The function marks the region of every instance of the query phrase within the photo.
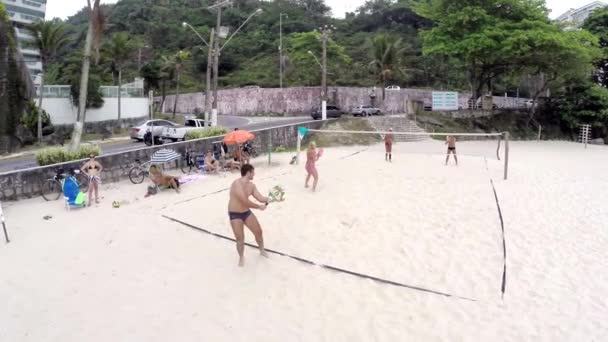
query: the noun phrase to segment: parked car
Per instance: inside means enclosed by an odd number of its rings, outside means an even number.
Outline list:
[[[201,119],[189,119],[185,121],[184,126],[180,126],[164,127],[161,136],[165,139],[169,139],[175,142],[179,140],[185,140],[185,136],[188,131],[204,129],[205,127],[205,120]]]
[[[339,108],[336,106],[331,105],[327,105],[326,108],[326,112],[327,118],[340,118],[344,112]],[[322,118],[322,114],[321,109],[314,109],[311,114],[311,116],[314,120],[318,120]]]
[[[135,140],[139,141],[143,141],[145,133],[149,130],[153,129],[154,136],[159,136],[162,134],[163,128],[176,126],[178,125],[168,120],[157,119],[153,120],[148,120],[144,121],[130,129],[130,137]]]
[[[386,87],[386,90],[399,90],[401,89],[400,86],[396,85],[390,85]]]
[[[362,116],[375,115],[379,115],[381,114],[381,110],[379,108],[375,108],[368,105],[362,105],[360,106],[354,107],[352,111],[351,112],[353,116]]]
[[[531,108],[536,105],[533,100],[526,100],[525,103],[525,108]]]

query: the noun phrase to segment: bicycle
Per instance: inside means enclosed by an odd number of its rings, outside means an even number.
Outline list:
[[[183,173],[190,173],[194,167],[195,170],[199,169],[198,168],[198,163],[197,163],[199,156],[198,156],[191,151],[193,150],[186,150],[186,153],[180,164],[180,167]]]
[[[253,143],[251,142],[246,142],[243,146],[243,151],[247,153],[251,158],[256,158],[258,155],[257,151],[253,145]]]
[[[75,169],[71,171],[72,175],[66,176],[63,169],[59,169],[56,174],[53,178],[47,179],[42,188],[42,197],[47,201],[52,201],[56,200],[60,198],[63,192],[63,186],[65,179],[69,178],[73,178],[76,183],[77,183],[80,190],[85,193],[87,192],[89,184],[89,178],[83,173],[79,170]]]
[[[135,162],[137,165],[133,166],[129,171],[129,177],[130,181],[134,184],[140,184],[144,181],[145,177],[149,177],[149,169],[151,165],[151,161],[146,162],[142,164],[139,159],[136,159]]]

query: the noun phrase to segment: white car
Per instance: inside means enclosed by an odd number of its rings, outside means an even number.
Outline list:
[[[386,90],[399,90],[401,89],[400,86],[394,85],[390,85],[386,87]]]
[[[184,126],[163,127],[161,135],[164,139],[169,139],[176,143],[179,140],[185,140],[185,136],[188,131],[201,130],[205,128],[205,120],[201,119],[189,119],[185,121]]]
[[[154,136],[160,136],[162,133],[164,128],[169,127],[175,127],[178,125],[170,121],[159,119],[153,120],[146,120],[135,126],[130,128],[130,137],[135,140],[139,141],[143,141],[144,134],[152,128],[153,130]]]

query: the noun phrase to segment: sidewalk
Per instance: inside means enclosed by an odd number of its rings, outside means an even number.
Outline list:
[[[3,160],[18,158],[35,155],[37,152],[46,148],[58,147],[60,146],[48,146],[46,147],[42,147],[16,153],[5,155],[0,156],[0,161]],[[120,137],[110,138],[102,140],[94,140],[83,142],[80,144],[101,145],[119,142],[128,141],[131,139],[129,136],[122,136]],[[64,144],[67,145],[68,143]]]

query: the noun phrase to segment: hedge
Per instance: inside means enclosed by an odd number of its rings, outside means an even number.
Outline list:
[[[52,148],[44,149],[36,153],[36,159],[39,165],[42,166],[49,165],[66,162],[88,158],[92,154],[97,156],[101,154],[101,148],[96,145],[81,145],[77,151],[69,151],[64,148]]]

